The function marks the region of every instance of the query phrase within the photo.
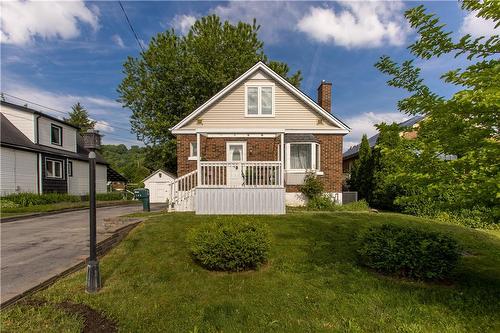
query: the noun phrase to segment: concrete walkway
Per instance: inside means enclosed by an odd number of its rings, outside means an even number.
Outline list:
[[[88,256],[89,248],[89,239],[88,210],[83,210],[52,215],[25,219],[7,223],[2,223],[0,227],[1,235],[1,303],[64,271]],[[142,206],[133,205],[129,206],[104,207],[97,209],[98,241],[106,238],[124,224],[105,222],[115,217],[142,211]],[[152,206],[152,210],[158,210],[164,208],[161,206]]]

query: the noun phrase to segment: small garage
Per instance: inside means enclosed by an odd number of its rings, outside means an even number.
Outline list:
[[[177,177],[171,173],[165,171],[161,169],[159,169],[147,177],[143,181],[145,188],[149,189],[150,195],[150,203],[165,203],[170,196],[170,185]]]

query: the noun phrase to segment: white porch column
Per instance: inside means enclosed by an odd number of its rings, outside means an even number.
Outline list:
[[[201,142],[200,133],[197,132],[196,137],[197,141],[197,186],[199,187],[201,184],[201,170],[200,165],[201,147]]]
[[[284,186],[284,182],[285,160],[284,156],[285,148],[284,137],[284,133],[281,133],[280,137],[281,145],[281,167],[281,185]]]

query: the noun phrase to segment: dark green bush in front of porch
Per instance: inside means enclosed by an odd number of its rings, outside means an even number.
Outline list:
[[[197,262],[206,269],[220,271],[240,271],[252,269],[256,269],[267,261],[270,248],[270,233],[268,227],[263,224],[237,220],[229,220],[225,219],[220,221],[205,223],[190,231],[188,237],[191,253],[196,262]]]

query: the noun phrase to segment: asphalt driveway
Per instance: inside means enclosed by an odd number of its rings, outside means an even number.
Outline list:
[[[66,270],[88,256],[89,246],[88,210],[83,210],[25,219],[1,224],[1,299],[2,303],[13,297]],[[143,206],[133,205],[129,206],[104,207],[97,209],[98,241],[105,238],[110,234],[104,228],[104,220],[115,217],[141,211]]]

